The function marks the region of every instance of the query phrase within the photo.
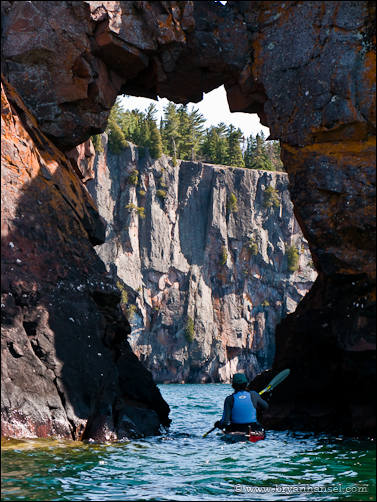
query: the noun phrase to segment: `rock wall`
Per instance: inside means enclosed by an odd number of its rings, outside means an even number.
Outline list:
[[[272,372],[287,362],[293,369],[284,396],[285,416],[272,402],[270,419],[285,425],[340,429],[338,416],[350,417],[346,430],[372,432],[371,421],[375,412],[375,326],[375,53],[375,2],[310,1],[260,2],[186,2],[13,2],[3,1],[2,6],[2,71],[32,111],[42,132],[63,150],[70,150],[104,129],[109,112],[117,94],[124,93],[153,97],[159,95],[180,102],[199,101],[203,92],[225,84],[231,110],[257,113],[276,139],[280,139],[296,217],[308,242],[319,274],[313,294],[300,304],[300,311],[287,318],[277,333],[278,352]],[[329,381],[339,381],[336,402],[326,398]],[[311,384],[320,364],[322,377]],[[318,419],[318,410],[324,410],[323,419]],[[311,412],[313,401],[318,409]]]
[[[2,372],[1,417],[2,435],[10,437],[51,437],[105,440],[158,433],[160,424],[168,425],[169,408],[162,398],[151,377],[132,352],[127,340],[130,327],[119,307],[120,294],[94,250],[93,245],[104,241],[105,225],[98,213],[91,197],[68,160],[38,129],[37,124],[12,87],[5,83],[5,93],[2,87],[2,184],[1,201],[2,249],[1,306],[2,319],[1,362]]]
[[[348,433],[375,434],[376,401],[370,397],[375,391],[375,325],[376,313],[375,270],[376,228],[375,180],[376,72],[375,7],[374,2],[287,2],[260,2],[257,9],[247,2],[230,2],[230,7],[241,13],[248,27],[252,29],[251,42],[252,63],[245,67],[236,85],[228,87],[228,98],[231,109],[258,113],[263,123],[270,128],[271,137],[281,139],[282,159],[289,176],[291,197],[295,208],[295,214],[308,241],[319,276],[312,291],[300,305],[297,312],[287,317],[276,331],[276,357],[272,371],[253,383],[258,387],[264,384],[272,375],[285,367],[291,367],[291,376],[275,396],[265,422],[271,426],[344,431]]]
[[[204,93],[226,82],[235,81],[236,74],[242,69],[248,50],[248,34],[240,15],[234,11],[225,11],[220,4],[205,1],[197,2],[82,1],[16,2],[5,1],[1,3],[3,20],[2,69],[36,118],[42,131],[64,150],[69,150],[105,129],[109,113],[117,95],[121,93],[141,95],[157,99],[157,95],[167,97],[178,102],[200,101]]]
[[[96,156],[95,177],[86,184],[107,224],[106,242],[95,248],[109,270],[121,279],[120,288],[125,290],[128,298],[123,307],[131,323],[131,332],[128,339],[134,351],[159,382],[229,382],[235,371],[244,370],[250,379],[272,366],[275,349],[274,334],[276,325],[286,314],[294,311],[298,302],[306,295],[316,277],[308,246],[293,215],[293,209],[289,196],[287,174],[250,170],[183,161],[174,166],[167,156],[154,162],[145,151],[132,145],[120,155],[111,154],[107,148],[107,137],[105,133],[101,138],[104,151]],[[300,251],[299,269],[293,273],[288,270],[287,248],[293,245]],[[267,186],[276,190],[277,206],[265,207],[268,200]],[[234,208],[229,207],[234,196]]]

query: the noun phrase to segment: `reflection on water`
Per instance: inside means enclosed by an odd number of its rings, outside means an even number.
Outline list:
[[[2,440],[2,500],[225,500],[335,500],[375,500],[375,444],[371,441],[361,441],[324,435],[284,431],[267,431],[266,440],[256,443],[242,442],[235,444],[224,442],[222,435],[215,431],[203,440],[202,436],[220,416],[223,400],[230,391],[230,385],[161,385],[160,389],[171,407],[173,423],[167,435],[137,441],[102,444],[49,440]]]

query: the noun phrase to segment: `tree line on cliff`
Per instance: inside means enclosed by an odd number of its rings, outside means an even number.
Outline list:
[[[177,159],[199,161],[210,163],[253,169],[261,169],[273,171],[282,171],[283,167],[280,157],[280,145],[278,141],[267,141],[262,131],[254,136],[244,137],[242,131],[231,124],[220,123],[216,126],[204,127],[205,118],[196,108],[185,105],[179,105],[169,102],[165,108],[163,116],[158,124],[156,119],[157,111],[155,105],[151,104],[145,112],[136,109],[132,110],[123,110],[118,99],[110,113],[107,129],[109,149],[114,153],[119,153],[128,146],[128,140],[143,148],[147,148],[151,157],[157,159],[163,154],[171,156],[175,164]],[[100,136],[93,136],[93,142],[96,150],[101,151]]]

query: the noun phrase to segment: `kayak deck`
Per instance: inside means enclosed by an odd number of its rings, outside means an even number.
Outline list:
[[[247,441],[253,443],[265,439],[265,434],[264,430],[260,431],[250,431],[249,433],[245,432],[230,432],[222,431],[223,433],[223,438],[232,442],[241,442]]]

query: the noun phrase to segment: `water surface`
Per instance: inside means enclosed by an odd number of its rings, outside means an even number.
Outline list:
[[[375,469],[376,459],[374,442],[348,439],[342,437],[285,431],[268,431],[265,442],[228,444],[217,431],[203,439],[202,435],[220,418],[224,397],[232,391],[230,385],[170,385],[158,386],[171,408],[172,425],[168,434],[136,441],[112,444],[98,444],[44,440],[5,440],[2,444],[2,500],[105,500],[267,500],[376,500]]]

